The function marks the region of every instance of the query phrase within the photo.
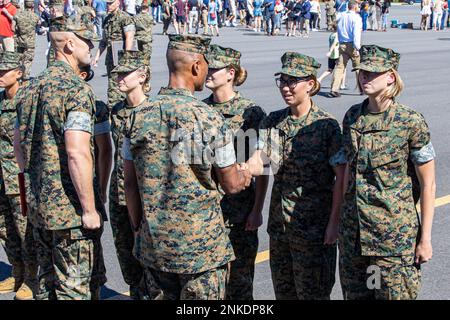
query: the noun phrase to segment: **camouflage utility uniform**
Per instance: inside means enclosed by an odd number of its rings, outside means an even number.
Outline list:
[[[221,116],[207,105],[195,98],[189,89],[162,88],[157,96],[133,111],[129,120],[123,155],[126,160],[133,160],[136,172],[140,196],[144,215],[137,233],[135,245],[135,255],[145,268],[144,275],[150,299],[224,299],[228,264],[234,257],[232,247],[227,235],[220,206],[220,194],[212,176],[213,165],[222,168],[236,163],[231,138]],[[174,50],[206,54],[210,39],[197,37],[170,35],[169,50]],[[208,155],[214,154],[218,157],[212,162]]]
[[[274,181],[269,212],[268,231],[270,238],[270,264],[276,299],[329,299],[335,281],[336,253],[336,245],[323,245],[325,233],[331,213],[335,174],[333,168],[346,162],[342,151],[341,130],[336,119],[313,103],[307,115],[298,119],[293,118],[288,108],[273,112],[263,121],[261,128],[267,132],[261,132],[262,137],[260,146],[271,161],[274,169]],[[283,70],[279,73],[295,77],[303,77],[315,74],[320,65],[312,58],[297,53],[289,52],[282,56]]]
[[[5,90],[0,95],[0,204],[0,242],[4,249],[8,259],[12,266],[12,275],[15,280],[17,288],[25,281],[30,288],[34,289],[37,271],[36,257],[36,253],[34,248],[32,226],[28,222],[27,217],[22,215],[19,195],[20,195],[18,180],[19,168],[15,157],[13,145],[15,123],[17,119],[16,98],[23,94],[20,89],[12,99],[7,98]],[[23,55],[12,52],[4,52],[0,54],[0,70],[12,70],[22,66]]]
[[[17,52],[24,54],[24,64],[25,68],[24,77],[28,79],[35,53],[36,29],[39,22],[39,18],[32,9],[33,7],[33,1],[25,1],[26,10],[20,10],[14,15],[15,29],[15,47]]]
[[[434,159],[434,150],[430,141],[430,132],[423,116],[417,112],[394,101],[385,112],[373,114],[368,111],[368,99],[362,103],[354,106],[346,113],[343,123],[344,144],[349,167],[349,183],[343,206],[339,238],[340,260],[340,279],[345,299],[415,299],[419,292],[421,281],[420,266],[414,263],[416,244],[420,237],[420,223],[413,197],[413,187],[412,180],[408,173],[408,163],[419,165]],[[360,52],[362,62],[359,69],[375,72],[384,72],[398,67],[399,55],[391,50],[375,46],[363,46]],[[374,273],[379,279],[373,283],[368,279]],[[369,285],[377,282],[381,285],[377,288]]]
[[[65,149],[64,132],[68,130],[76,130],[94,134],[95,112],[95,97],[89,85],[77,75],[66,62],[56,61],[27,87],[32,94],[26,96],[20,103],[18,126],[20,130],[20,139],[25,161],[25,170],[30,186],[27,199],[30,203],[30,219],[34,226],[39,268],[39,290],[36,299],[90,299],[106,281],[100,238],[103,229],[87,230],[82,227],[82,214],[83,210],[69,172],[67,154]],[[84,38],[94,39],[95,37],[88,27],[82,28],[76,26],[72,28],[67,24],[61,24],[56,31],[73,32]],[[94,178],[94,192],[97,211],[104,217],[105,213],[98,186]],[[90,142],[93,160],[94,158],[93,136]]]
[[[108,106],[111,108],[117,103],[125,98],[124,94],[117,89],[116,76],[111,73],[115,66],[113,61],[112,42],[115,41],[123,41],[125,47],[125,33],[135,31],[135,26],[132,17],[122,10],[118,9],[117,11],[108,14],[105,19],[103,25],[104,32],[103,33],[103,37],[100,43],[100,48],[107,49],[105,60],[108,78]]]
[[[247,219],[255,204],[255,183],[253,182],[249,187],[237,194],[222,196],[221,205],[224,219],[236,258],[231,264],[230,269],[229,281],[227,285],[227,300],[253,300],[253,283],[255,263],[258,246],[258,238],[257,231],[246,231],[245,228]],[[238,162],[245,162],[253,152],[257,136],[257,132],[260,123],[265,116],[265,112],[252,101],[241,96],[239,92],[229,101],[222,103],[215,103],[212,95],[203,101],[224,116],[225,122],[234,135],[235,150]],[[225,68],[231,64],[239,66],[241,53],[230,48],[223,48],[212,44],[210,54],[209,67],[217,69]],[[246,141],[244,149],[237,150],[243,146],[237,145],[243,141],[245,133],[253,129],[255,134],[252,149],[250,146],[252,141]]]

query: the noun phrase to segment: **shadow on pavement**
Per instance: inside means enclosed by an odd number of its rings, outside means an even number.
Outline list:
[[[122,293],[116,291],[107,287],[108,286],[102,286],[101,291],[101,299],[107,299],[113,297],[122,295]]]

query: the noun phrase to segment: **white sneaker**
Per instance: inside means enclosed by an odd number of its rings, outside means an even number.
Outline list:
[[[225,24],[228,28],[230,26],[230,22],[229,21],[225,21]]]
[[[257,29],[255,28],[252,29],[254,30],[252,31],[257,32]]]

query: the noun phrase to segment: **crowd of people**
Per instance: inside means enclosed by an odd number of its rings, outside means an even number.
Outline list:
[[[334,73],[330,97],[338,97],[348,60],[352,62],[363,101],[348,108],[342,124],[315,102],[314,97],[320,90],[319,63],[314,57],[291,51],[282,54],[280,70],[273,77],[286,106],[268,114],[249,97],[244,97],[237,88],[247,80],[247,71],[241,62],[242,53],[232,48],[210,44],[211,37],[170,33],[167,50],[168,84],[150,98],[152,39],[153,14],[168,12],[142,1],[134,13],[118,0],[106,0],[106,7],[99,6],[94,10],[105,10],[100,31],[92,23],[91,5],[55,0],[38,5],[48,14],[46,27],[49,43],[46,69],[32,79],[27,76],[25,53],[15,50],[11,40],[2,39],[3,50],[0,54],[0,137],[0,240],[12,268],[11,276],[0,282],[0,293],[14,292],[17,300],[81,300],[100,299],[100,287],[107,282],[101,242],[104,221],[109,218],[121,272],[133,299],[158,299],[253,300],[253,284],[258,243],[258,229],[262,224],[262,214],[270,174],[274,177],[269,211],[270,269],[276,299],[329,299],[335,282],[338,245],[340,282],[345,299],[416,299],[421,287],[421,265],[432,259],[431,233],[435,198],[435,154],[427,123],[421,114],[400,103],[397,98],[405,86],[399,73],[400,53],[377,45],[361,45],[362,20],[357,2],[350,0],[335,21],[331,21],[328,73]],[[88,83],[93,77],[91,66],[95,66],[104,52],[108,79],[108,101],[99,100]],[[185,33],[186,16],[197,16],[183,6],[175,10],[179,33]],[[300,17],[301,31],[317,28],[318,14]],[[245,6],[230,7],[225,17],[231,27],[236,17],[244,16]],[[205,87],[212,93],[203,101],[194,96]],[[7,0],[3,0],[2,11],[18,16]],[[24,5],[32,15],[34,0],[25,0]],[[378,280],[369,281],[375,267]],[[90,53],[100,41],[94,57]],[[416,205],[420,198],[420,219]],[[26,49],[35,47],[27,40]],[[35,21],[29,21],[34,34]]]

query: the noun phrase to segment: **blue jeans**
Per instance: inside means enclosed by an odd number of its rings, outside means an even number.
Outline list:
[[[161,22],[161,6],[159,5],[155,7],[153,7],[152,12],[153,17],[154,21],[159,22]]]
[[[279,14],[275,14],[275,29],[277,29],[281,30],[281,13],[277,13]]]
[[[382,22],[381,29],[386,30],[388,25],[388,14],[383,14],[382,17]]]
[[[366,31],[367,30],[367,26],[368,12],[361,12],[362,23],[362,27],[363,31]]]
[[[96,12],[96,16],[95,19],[94,24],[96,28],[97,35],[101,38],[102,38],[103,32],[103,22],[107,14],[106,12]]]

